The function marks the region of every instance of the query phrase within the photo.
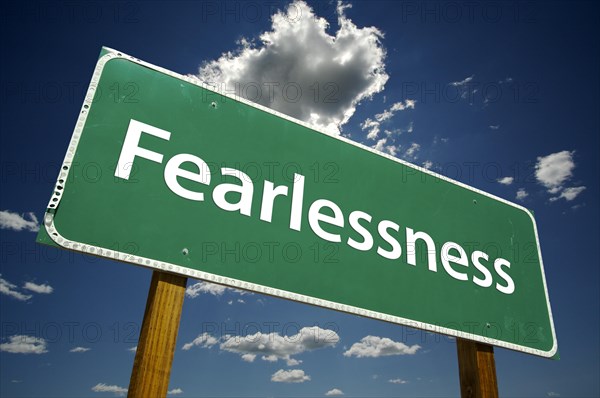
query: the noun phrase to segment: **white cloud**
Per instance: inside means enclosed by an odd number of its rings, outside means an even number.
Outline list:
[[[26,213],[29,219],[30,220],[25,220],[25,214],[21,215],[14,213],[9,210],[0,211],[0,229],[11,229],[16,231],[20,231],[24,230],[34,232],[39,232],[39,222],[37,218],[33,212]]]
[[[106,392],[113,393],[118,396],[122,396],[126,394],[128,390],[127,388],[119,387],[121,386],[112,385],[108,385],[104,383],[98,383],[98,384],[92,387],[91,390],[95,392]]]
[[[415,160],[417,157],[417,153],[420,149],[420,144],[416,143],[413,142],[410,146],[406,151],[404,155],[404,157],[409,158],[407,159]]]
[[[552,392],[548,392],[547,395],[549,397],[558,397],[562,396],[558,393],[551,391]]]
[[[343,353],[344,356],[349,357],[355,356],[359,358],[368,357],[376,357],[396,355],[414,355],[421,347],[418,345],[408,346],[401,342],[396,342],[388,338],[384,338],[376,336],[370,336],[370,335],[361,339],[360,342],[354,343],[348,350]]]
[[[292,356],[308,351],[329,347],[333,347],[339,341],[339,337],[336,332],[327,329],[323,329],[316,327],[303,327],[296,335],[290,336],[282,336],[275,332],[268,334],[260,333],[244,336],[224,336],[220,345],[220,349],[226,351],[236,353],[242,356],[248,354],[255,355],[261,355],[261,359],[267,361],[275,361],[280,360],[290,361]],[[294,363],[294,359],[292,361],[288,363]]]
[[[176,395],[184,393],[182,392],[184,391],[180,388],[174,388],[176,389],[169,390],[167,393],[167,395]]]
[[[460,81],[451,82],[450,85],[452,86],[459,87],[463,86],[472,81],[475,75],[472,75]]]
[[[555,153],[542,157],[538,157],[535,168],[536,170],[535,174],[538,181],[540,183],[546,187],[549,193],[555,194],[562,190],[562,187],[565,182],[572,177],[573,170],[575,166],[573,159],[574,152],[570,152],[565,150],[560,152]]]
[[[191,298],[195,298],[202,294],[210,294],[215,296],[219,296],[223,294],[227,288],[224,286],[211,283],[207,282],[199,282],[187,287],[185,293],[187,297]]]
[[[90,348],[84,347],[76,347],[70,350],[69,351],[69,352],[74,353],[81,353],[86,352],[91,350]]]
[[[267,334],[259,333],[243,336],[226,335],[218,339],[206,333],[201,334],[194,341],[184,344],[182,350],[188,350],[195,346],[209,348],[220,342],[219,348],[224,351],[239,354],[242,360],[246,362],[253,362],[258,355],[263,361],[274,362],[281,360],[286,361],[287,366],[295,366],[302,362],[290,357],[304,352],[334,346],[339,340],[337,333],[331,330],[314,327],[303,327],[296,335],[288,336],[282,336],[275,332]]]
[[[500,127],[500,125],[489,125],[489,128],[493,130],[498,130]]]
[[[208,83],[215,83],[246,98],[337,134],[340,126],[346,123],[354,113],[358,103],[382,91],[388,79],[385,69],[385,51],[380,42],[383,34],[375,27],[358,27],[344,15],[344,9],[351,6],[339,4],[337,8],[339,29],[332,35],[327,32],[329,25],[326,20],[315,15],[313,11],[304,1],[296,0],[289,5],[286,11],[279,11],[272,16],[272,30],[260,34],[260,44],[256,46],[250,41],[242,40],[237,51],[225,53],[217,60],[206,63],[200,69],[198,77]]]
[[[432,168],[433,164],[431,161],[427,160],[424,162],[423,163],[423,167],[426,169],[430,170]]]
[[[519,188],[516,194],[516,199],[522,201],[529,196],[529,195],[524,188]]]
[[[403,102],[401,101],[394,104],[389,108],[381,113],[375,115],[375,121],[368,117],[360,126],[363,131],[368,130],[367,139],[375,140],[378,136],[382,123],[392,118],[397,111],[401,111],[407,109],[414,109],[416,100],[407,99]],[[413,132],[413,123],[411,120],[406,130],[399,129],[395,130],[385,130],[386,135],[391,136],[395,131],[399,134],[405,131],[411,133]]]
[[[396,384],[407,384],[408,382],[408,381],[398,378],[396,379],[392,379],[388,380],[389,383]]]
[[[202,294],[209,294],[215,296],[220,296],[227,292],[233,292],[237,293],[241,295],[251,295],[252,293],[212,283],[203,281],[194,284],[187,287],[185,293],[188,298],[195,298]]]
[[[500,184],[506,185],[510,185],[514,182],[514,178],[509,176],[505,177],[504,177],[497,180]]]
[[[364,132],[364,130],[368,130],[367,137],[367,139],[376,139],[380,131],[380,123],[369,118],[368,118],[361,124],[361,128]]]
[[[137,350],[137,346],[133,346],[135,347],[131,347],[127,349],[129,351],[135,353]]]
[[[39,294],[48,294],[52,293],[54,289],[49,285],[45,284],[43,284],[39,285],[32,282],[26,282],[23,287],[24,289],[32,291]]]
[[[343,391],[339,389],[335,388],[325,393],[325,396],[340,396],[344,395]]]
[[[241,355],[241,359],[246,362],[254,362],[255,358],[256,358],[256,354],[250,354],[249,353]]]
[[[289,366],[296,366],[302,363],[303,362],[302,360],[298,360],[293,358],[290,358],[286,360],[286,365]]]
[[[197,346],[204,348],[210,348],[218,343],[218,339],[205,332],[201,334],[197,337],[191,342],[187,343],[182,346],[182,350],[190,350],[192,347]]]
[[[311,380],[311,376],[305,375],[304,371],[299,369],[287,370],[280,369],[271,376],[271,381],[275,382],[292,383],[302,383]]]
[[[12,353],[25,354],[40,354],[47,353],[47,343],[45,339],[31,336],[23,335],[15,335],[9,337],[9,342],[0,344],[0,351]]]
[[[558,197],[554,197],[550,198],[550,201],[555,201],[560,199],[563,198],[567,201],[571,201],[575,199],[578,195],[586,189],[585,185],[579,187],[575,187],[565,188]]]
[[[20,301],[26,301],[32,298],[32,295],[23,294],[17,290],[17,286],[13,284],[2,278],[0,273],[0,293],[7,295],[16,299]]]
[[[376,144],[372,146],[370,146],[376,150],[386,153],[387,153],[393,156],[396,156],[399,149],[399,146],[395,145],[386,145],[388,139],[387,138],[383,138],[379,140],[378,140]]]
[[[406,99],[403,104],[402,101],[394,103],[392,106],[383,112],[375,115],[376,121],[381,122],[390,119],[394,116],[396,112],[401,111],[408,109],[415,109],[416,100]]]
[[[376,150],[383,152],[385,148],[385,144],[387,143],[387,138],[383,138],[379,140],[378,140],[376,144],[373,146],[371,147],[374,148]]]

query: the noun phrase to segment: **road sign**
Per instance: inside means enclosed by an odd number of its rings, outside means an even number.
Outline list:
[[[106,48],[98,62],[49,205],[38,240],[74,250],[226,285],[547,357],[555,355],[557,346],[534,217],[527,209],[346,139],[319,131],[302,122],[234,96],[220,93],[193,77],[180,75]]]

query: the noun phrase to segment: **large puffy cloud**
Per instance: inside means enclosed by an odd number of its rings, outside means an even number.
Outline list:
[[[343,355],[349,357],[355,356],[359,358],[366,357],[376,357],[398,355],[414,355],[421,347],[418,345],[408,346],[401,342],[396,342],[388,338],[384,338],[376,336],[370,336],[370,335],[363,338],[358,342],[353,344]]]
[[[385,71],[385,51],[381,44],[382,33],[375,27],[357,27],[345,14],[345,9],[351,6],[338,3],[337,12],[339,29],[333,34],[328,33],[329,24],[325,19],[315,15],[313,11],[304,1],[296,0],[284,11],[279,11],[272,16],[272,30],[260,34],[260,44],[256,45],[249,40],[241,40],[238,51],[225,53],[218,59],[204,64],[199,71],[200,79],[223,90],[234,91],[238,95],[304,121],[333,133],[339,133],[340,126],[346,123],[354,113],[358,103],[383,90],[388,77]]]

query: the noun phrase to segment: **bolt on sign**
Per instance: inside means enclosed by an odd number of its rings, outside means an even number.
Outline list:
[[[215,91],[194,77],[183,76],[104,47],[98,61],[37,240],[81,252],[381,320],[548,357],[556,355],[557,346],[535,221],[531,213],[525,208],[346,139],[317,130],[307,124],[232,95]]]

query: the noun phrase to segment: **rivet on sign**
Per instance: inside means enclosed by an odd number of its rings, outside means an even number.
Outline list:
[[[490,323],[486,323],[486,327],[489,328],[491,328],[491,324]]]
[[[477,204],[477,200],[474,199],[473,202],[473,204]]]
[[[185,247],[182,251],[182,253],[184,256],[189,254],[189,250],[186,248]]]
[[[217,108],[217,103],[213,101],[212,103],[211,101],[211,107],[215,109]]]

